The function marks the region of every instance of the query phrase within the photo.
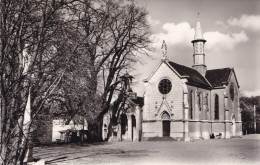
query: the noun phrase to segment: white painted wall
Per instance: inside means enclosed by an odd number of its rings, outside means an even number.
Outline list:
[[[65,125],[65,121],[62,119],[56,119],[58,120],[53,120],[53,124],[52,137],[52,142],[55,142],[57,138],[58,139],[62,138],[60,136],[60,131],[66,130],[69,129],[79,130],[83,130],[83,124],[76,125],[75,126],[73,121],[72,121],[67,125]],[[86,120],[84,123],[84,130],[88,130],[88,126]]]
[[[143,116],[143,121],[147,121],[142,124],[143,137],[162,136],[162,130],[161,113],[164,111],[168,112],[172,120],[179,120],[183,119],[183,84],[180,78],[166,63],[162,63],[145,85],[146,89],[144,97]],[[172,84],[172,89],[168,94],[164,96],[159,92],[158,85],[162,79],[169,79]],[[171,136],[175,131],[176,125],[171,125]],[[182,132],[183,130],[179,131]],[[162,98],[165,97],[165,99]]]

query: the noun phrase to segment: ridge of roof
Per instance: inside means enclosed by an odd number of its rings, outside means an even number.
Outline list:
[[[160,64],[153,72],[146,81],[148,81],[156,71],[161,65],[163,63],[167,64],[175,73],[183,78],[187,78],[188,82],[186,83],[189,84],[193,86],[198,86],[204,88],[208,88],[212,89],[214,88],[223,86],[223,84],[227,84],[229,82],[229,78],[232,70],[233,72],[234,70],[234,68],[227,67],[223,68],[219,68],[215,69],[207,70],[205,76],[201,75],[197,70],[184,65],[179,64],[171,61],[162,61]]]
[[[211,71],[218,70],[228,69],[232,70],[234,68],[226,67],[224,68],[219,68],[207,70],[207,71]]]

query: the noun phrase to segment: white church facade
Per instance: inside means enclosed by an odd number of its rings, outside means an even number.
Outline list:
[[[160,64],[146,80],[144,80],[145,92],[142,98],[135,97],[129,98],[129,102],[132,102],[131,107],[122,114],[122,121],[118,125],[114,139],[134,141],[145,140],[154,137],[162,137],[166,136],[187,141],[191,139],[209,139],[211,134],[217,135],[222,138],[229,138],[233,136],[242,136],[242,127],[241,114],[239,106],[239,85],[233,68],[224,68],[211,70],[207,70],[205,59],[204,46],[206,41],[203,37],[200,24],[198,20],[196,27],[195,36],[192,42],[193,46],[193,67],[184,66],[168,60],[166,54],[166,48],[163,51],[164,56]],[[107,113],[103,120],[103,140],[106,136],[106,127],[109,123],[109,113]]]

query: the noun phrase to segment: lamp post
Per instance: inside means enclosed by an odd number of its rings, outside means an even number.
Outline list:
[[[255,104],[253,108],[254,114],[254,131],[256,134],[256,108]]]

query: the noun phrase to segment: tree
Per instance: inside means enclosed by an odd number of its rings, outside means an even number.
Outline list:
[[[126,72],[126,70],[131,71],[134,63],[139,59],[138,55],[148,55],[147,53],[152,50],[149,44],[151,43],[150,38],[150,34],[149,27],[146,20],[147,12],[142,8],[136,7],[134,3],[130,3],[125,6],[117,6],[109,10],[115,11],[112,17],[113,22],[109,24],[110,26],[111,34],[110,38],[112,38],[111,44],[113,49],[111,49],[104,54],[103,58],[106,59],[108,54],[110,60],[105,63],[108,68],[103,68],[103,75],[108,75],[103,79],[104,87],[104,92],[102,96],[103,109],[101,115],[105,113],[110,109],[112,109],[112,120],[114,121],[118,120],[121,110],[123,110],[127,99],[127,92],[125,86],[120,84],[128,84],[125,82],[130,81],[128,78],[122,79],[123,76]],[[110,128],[116,123],[111,121],[109,127]],[[116,100],[112,105],[111,103],[113,98],[116,98]],[[109,135],[111,135],[111,130],[112,129],[108,129]],[[112,51],[112,57],[110,54]]]
[[[146,22],[146,18],[147,12],[143,9],[138,7],[131,1],[124,2],[123,0],[79,0],[1,0],[0,13],[0,78],[1,88],[0,92],[1,108],[1,148],[0,155],[2,164],[13,164],[22,163],[28,148],[28,141],[30,133],[30,127],[39,114],[48,107],[62,103],[67,109],[71,117],[77,114],[82,114],[92,119],[96,119],[100,112],[106,112],[110,107],[113,98],[117,96],[121,81],[119,78],[126,69],[131,70],[131,67],[140,54],[146,54],[149,49],[150,37],[149,27]],[[27,101],[31,100],[31,122],[24,124]]]
[[[83,2],[72,11],[76,11],[73,15],[71,29],[73,32],[70,38],[70,42],[78,46],[75,50],[77,57],[73,63],[73,69],[67,73],[61,86],[62,92],[56,92],[64,94],[61,96],[57,95],[57,99],[65,108],[69,113],[71,117],[76,114],[80,114],[87,117],[89,122],[96,122],[97,117],[107,112],[111,107],[113,99],[121,98],[121,85],[122,79],[119,78],[127,71],[131,71],[133,66],[141,55],[147,55],[150,50],[149,44],[151,43],[149,27],[146,20],[147,13],[144,8],[137,7],[133,1],[126,2],[122,0],[100,0],[98,1],[91,1]],[[71,93],[76,96],[71,98]],[[118,110],[118,108],[113,108]]]
[[[1,108],[1,141],[0,160],[1,164],[16,164],[20,161],[22,165],[27,149],[31,125],[34,119],[42,109],[49,96],[59,83],[67,67],[64,67],[66,62],[61,61],[60,53],[59,55],[56,48],[59,43],[59,37],[64,31],[65,20],[62,14],[66,8],[72,5],[74,1],[70,0],[1,0],[0,11],[0,78],[1,88],[0,92]],[[24,118],[27,101],[29,98],[31,102],[32,114],[32,122],[25,124]],[[57,62],[62,65],[58,67],[56,65]]]
[[[241,97],[240,100],[240,105],[242,112],[241,110],[242,123],[244,135],[247,130],[247,133],[255,133],[254,126],[254,105],[256,108],[256,117],[257,127],[259,127],[260,115],[260,97],[258,96],[256,97]],[[256,129],[259,131],[259,128]]]

